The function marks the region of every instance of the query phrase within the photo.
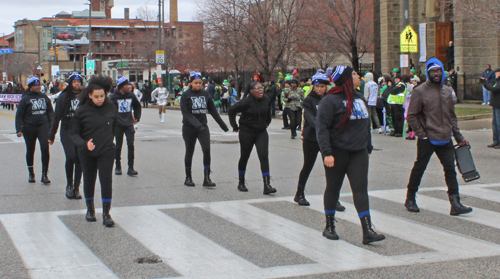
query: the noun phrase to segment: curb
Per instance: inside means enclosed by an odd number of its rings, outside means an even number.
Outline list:
[[[477,119],[485,119],[492,118],[492,114],[482,114],[478,115],[474,115],[464,116],[457,117],[458,121],[476,120]]]

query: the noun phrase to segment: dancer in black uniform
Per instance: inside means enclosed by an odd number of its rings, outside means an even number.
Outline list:
[[[254,144],[259,158],[264,184],[264,188],[263,193],[267,195],[278,191],[270,185],[269,158],[268,160],[269,139],[267,128],[271,121],[271,104],[269,98],[264,95],[264,86],[259,82],[252,82],[249,87],[250,93],[247,98],[244,98],[229,108],[229,117],[230,123],[233,128],[233,132],[239,132],[240,150],[240,159],[238,164],[239,178],[238,191],[247,192],[248,190],[245,184],[245,175],[247,163],[252,151]],[[236,121],[236,117],[237,113],[241,113],[239,121],[239,127]]]
[[[37,139],[38,139],[41,151],[42,165],[42,175],[41,182],[46,185],[51,183],[48,177],[49,160],[50,160],[48,136],[53,114],[53,109],[51,101],[45,94],[41,94],[41,84],[39,78],[32,76],[28,79],[28,91],[25,92],[17,108],[16,117],[16,130],[18,138],[24,136],[26,147],[26,159],[29,172],[29,183],[35,183],[34,164],[34,155]]]
[[[350,66],[336,66],[332,76],[336,86],[328,91],[327,95],[320,102],[317,114],[317,139],[324,161],[327,185],[324,195],[324,204],[326,219],[326,227],[323,234],[326,238],[336,240],[340,239],[335,230],[334,218],[337,204],[345,175],[349,178],[353,196],[354,204],[361,222],[363,233],[363,245],[385,239],[384,235],[376,233],[372,227],[369,208],[368,185],[368,170],[369,154],[372,150],[370,126],[370,115],[362,93],[354,90],[360,86],[360,79]]]
[[[82,76],[75,72],[69,77],[68,82],[69,85],[60,93],[56,107],[48,139],[50,146],[54,143],[55,136],[59,126],[59,122],[61,122],[60,138],[62,143],[66,158],[65,168],[67,181],[66,196],[69,199],[82,199],[79,189],[82,175],[82,171],[80,161],[78,155],[78,150],[76,146],[69,137],[68,133],[70,122],[79,103],[78,96],[83,80]]]
[[[306,200],[304,192],[308,178],[314,166],[318,154],[320,150],[316,137],[316,121],[317,107],[320,101],[324,96],[330,87],[329,77],[325,74],[323,70],[318,70],[316,74],[312,77],[313,85],[313,89],[305,99],[302,105],[304,112],[304,117],[303,122],[304,122],[302,135],[303,139],[303,148],[304,162],[303,167],[300,173],[296,194],[294,198],[294,201],[303,206],[310,206],[309,202]],[[340,202],[337,202],[336,211],[345,211],[345,207],[340,204]]]
[[[90,222],[96,221],[94,205],[94,195],[97,173],[99,170],[99,177],[103,209],[103,224],[108,227],[114,226],[114,222],[109,214],[112,198],[112,177],[114,154],[114,129],[117,123],[118,114],[115,107],[106,95],[110,91],[112,84],[112,79],[103,77],[93,77],[79,96],[80,102],[79,108],[75,112],[70,124],[69,135],[71,139],[78,148],[83,171],[84,183],[84,193],[87,207],[86,220]]]
[[[211,159],[210,152],[210,132],[208,127],[206,114],[210,113],[214,119],[225,132],[229,130],[227,126],[221,118],[217,111],[212,98],[208,92],[202,89],[202,78],[201,73],[191,72],[189,89],[184,92],[181,97],[181,110],[183,117],[182,124],[183,122],[182,133],[186,148],[185,159],[185,167],[186,177],[184,185],[192,187],[195,186],[191,173],[192,159],[197,138],[200,143],[203,153],[204,176],[203,187],[214,187],[217,185],[211,181],[210,176],[211,169],[210,168]]]
[[[138,172],[134,168],[134,160],[135,156],[134,151],[134,145],[135,131],[134,127],[140,120],[142,107],[139,101],[135,95],[131,90],[128,79],[122,76],[120,76],[117,81],[117,90],[109,96],[111,101],[115,104],[118,112],[117,124],[115,130],[116,149],[115,154],[116,165],[115,174],[118,175],[122,175],[121,164],[121,154],[123,142],[123,136],[126,136],[128,151],[128,168],[127,175],[132,176],[138,175]]]

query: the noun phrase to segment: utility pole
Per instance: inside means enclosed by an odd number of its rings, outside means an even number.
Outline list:
[[[5,63],[5,58],[6,54],[4,52],[3,57],[3,65],[2,70],[3,72],[7,72],[5,66],[6,68]],[[3,39],[4,45],[6,41],[5,34],[5,33],[3,33]],[[3,73],[1,74],[3,75]],[[3,76],[2,77],[3,80]]]
[[[158,0],[158,4],[159,8],[158,13],[158,48],[156,49],[160,50],[161,48],[161,33],[162,25],[161,27],[162,11],[162,0]]]
[[[89,52],[88,59],[91,59],[92,55],[92,26],[91,22],[92,10],[92,4],[91,0],[89,0],[89,34]]]

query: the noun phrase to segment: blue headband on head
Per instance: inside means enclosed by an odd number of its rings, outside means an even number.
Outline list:
[[[328,76],[324,73],[324,71],[320,69],[321,70],[318,70],[316,74],[312,77],[313,83],[314,85],[321,84],[329,84],[329,80]]]
[[[79,74],[76,72],[75,72],[71,74],[68,79],[81,80],[84,78]]]
[[[332,74],[332,76],[333,82],[337,81],[347,67],[345,66],[337,66],[336,68],[335,66],[335,70]]]
[[[190,77],[194,80],[195,79],[201,79],[202,77],[201,73],[197,72],[194,72],[194,71],[190,73]]]
[[[34,76],[30,76],[27,83],[29,87],[30,86],[34,84],[40,84],[40,81],[38,77]]]

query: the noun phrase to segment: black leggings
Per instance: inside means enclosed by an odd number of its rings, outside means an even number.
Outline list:
[[[283,111],[282,115],[283,121],[283,128],[288,128],[289,126],[288,113],[288,109],[285,108]]]
[[[67,182],[68,184],[77,186],[80,185],[82,175],[82,171],[80,162],[78,154],[78,150],[76,146],[70,138],[69,139],[68,130],[62,128],[60,132],[61,143],[62,143],[66,158],[65,168],[66,172]],[[73,172],[74,174],[74,181],[73,178]]]
[[[240,149],[240,157],[238,165],[238,169],[241,175],[245,173],[246,169],[247,163],[251,154],[254,145],[255,145],[260,163],[261,169],[263,176],[269,175],[269,161],[268,157],[269,149],[269,138],[267,130],[259,131],[257,132],[240,129],[239,133]]]
[[[123,137],[125,133],[127,143],[128,151],[128,163],[129,169],[133,169],[134,165],[134,146],[135,130],[133,125],[129,126],[115,126],[115,141],[116,145],[115,154],[116,165],[121,167],[121,154],[123,143]]]
[[[368,183],[368,169],[369,161],[367,149],[361,151],[351,152],[345,150],[333,149],[332,151],[334,159],[334,166],[330,168],[325,166],[326,179],[327,183],[324,195],[324,205],[325,211],[332,211],[336,209],[337,204],[345,175],[347,174],[351,187],[353,195],[354,204],[358,213],[369,211],[369,200],[367,191]]]
[[[151,98],[144,96],[146,95],[143,95],[143,99],[142,100],[143,104],[143,108],[148,108],[149,99]]]
[[[298,186],[301,187],[305,187],[310,174],[314,166],[317,156],[320,151],[320,150],[319,146],[317,142],[315,142],[304,140],[303,143],[303,148],[304,164],[299,176]]]
[[[113,157],[114,150],[111,149],[98,156],[90,156],[80,153],[80,158],[83,171],[84,183],[84,194],[86,200],[93,200],[94,198],[95,187],[98,169],[99,171],[99,179],[101,187],[101,195],[103,202],[111,202],[112,196],[112,183]]]
[[[186,151],[185,156],[185,168],[191,168],[192,164],[192,159],[194,152],[197,138],[201,146],[203,154],[203,161],[204,167],[210,167],[211,160],[210,149],[210,133],[209,129],[206,124],[201,132],[193,127],[187,125],[183,125],[182,131],[182,135],[185,142]]]
[[[300,129],[302,117],[302,109],[299,109],[295,111],[292,111],[290,108],[288,111],[288,115],[290,118],[290,127],[292,137],[297,135],[296,130],[296,129]]]
[[[38,138],[41,151],[42,165],[43,169],[48,169],[49,165],[50,156],[49,149],[48,137],[49,131],[49,124],[48,122],[38,126],[23,126],[23,134],[26,146],[26,158],[27,166],[34,166],[34,155],[36,147],[36,142]]]

